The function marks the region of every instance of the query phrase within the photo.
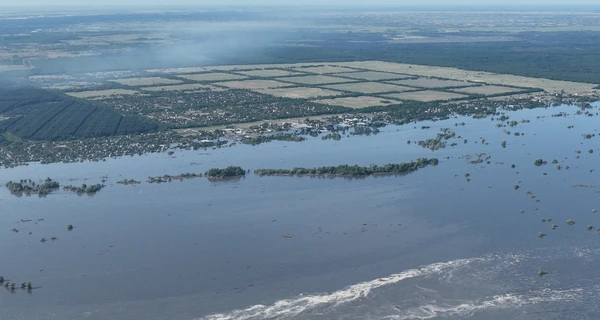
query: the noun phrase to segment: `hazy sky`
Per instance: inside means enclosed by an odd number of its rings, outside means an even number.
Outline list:
[[[103,5],[210,5],[238,5],[242,6],[259,5],[281,5],[285,4],[296,5],[363,5],[367,6],[378,5],[410,6],[413,5],[439,5],[443,6],[458,5],[569,5],[600,5],[599,0],[423,0],[417,1],[395,0],[371,0],[367,1],[361,0],[166,0],[61,0],[0,0],[0,5],[21,6],[27,5],[32,6],[69,5],[88,5],[92,6]]]

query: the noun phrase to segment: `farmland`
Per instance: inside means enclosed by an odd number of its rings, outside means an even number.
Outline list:
[[[464,81],[448,80],[444,80],[433,78],[418,78],[416,79],[409,79],[405,80],[391,81],[395,84],[413,87],[422,88],[443,88],[462,87],[466,87],[474,84]]]
[[[182,80],[178,80],[162,78],[158,77],[146,77],[142,78],[129,78],[113,80],[112,81],[119,83],[126,86],[144,86],[161,85],[178,84],[183,82]]]
[[[343,74],[344,77],[362,80],[377,81],[381,80],[404,79],[411,77],[410,75],[406,75],[393,73],[384,72],[366,71],[356,72]]]
[[[280,97],[302,99],[308,99],[317,97],[328,96],[332,96],[341,95],[341,92],[318,88],[300,87],[293,87],[291,88],[268,89],[258,90],[258,92],[273,96]]]
[[[240,81],[233,81],[221,82],[217,85],[233,89],[248,89],[252,90],[261,89],[274,88],[292,86],[292,84],[285,83],[272,80],[244,80]]]
[[[268,78],[275,77],[281,77],[288,76],[301,75],[301,73],[291,71],[287,70],[275,69],[257,69],[259,70],[241,71],[235,72],[235,73],[250,77]]]
[[[424,102],[439,101],[450,100],[455,99],[466,98],[467,96],[459,94],[439,91],[429,90],[422,91],[418,91],[408,92],[393,94],[386,94],[385,97],[396,99],[405,100],[414,100]]]
[[[317,85],[335,83],[351,82],[356,80],[348,79],[330,76],[326,76],[316,75],[312,76],[307,76],[292,77],[280,78],[275,79],[277,80],[289,82],[300,84],[313,85]]]
[[[371,82],[359,82],[355,83],[348,83],[329,85],[323,86],[328,89],[340,90],[343,91],[363,93],[368,94],[388,92],[400,92],[414,90],[414,88],[383,83]]]
[[[179,77],[194,81],[208,82],[213,81],[221,81],[236,80],[248,78],[245,76],[238,75],[226,73],[201,73],[199,74],[180,75]]]

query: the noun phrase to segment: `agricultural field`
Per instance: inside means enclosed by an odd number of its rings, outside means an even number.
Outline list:
[[[445,80],[433,78],[419,78],[415,79],[409,79],[394,81],[390,81],[390,83],[407,86],[419,88],[444,88],[461,87],[465,87],[474,85],[475,84],[464,81],[449,80]]]
[[[293,85],[288,83],[280,82],[273,80],[243,80],[239,81],[235,81],[219,82],[218,85],[233,89],[245,89],[252,90],[263,89],[284,87],[293,86]]]
[[[290,77],[282,78],[276,78],[276,80],[296,83],[300,84],[313,85],[318,85],[336,83],[352,82],[356,80],[354,80],[336,77],[330,76],[316,75],[312,76],[307,76]]]
[[[456,89],[451,90],[453,91],[461,93],[473,94],[488,95],[492,95],[512,93],[517,93],[523,90],[522,89],[509,87],[500,86],[492,85],[485,85],[481,86],[471,87]]]
[[[312,102],[329,105],[339,106],[356,109],[378,106],[383,106],[393,104],[400,104],[400,101],[391,100],[383,98],[368,96],[362,96],[358,97],[343,97],[330,99],[316,100]]]
[[[214,90],[223,90],[225,89],[215,87],[210,85],[193,83],[191,84],[186,84],[174,85],[162,86],[144,87],[140,90],[153,92],[162,91],[181,91]]]
[[[563,91],[568,94],[574,94],[585,95],[594,94],[596,85],[591,83],[576,82],[519,76],[510,74],[502,74],[489,72],[473,71],[448,67],[429,66],[378,61],[360,61],[356,62],[338,63],[340,65],[356,68],[393,72],[425,77],[434,77],[466,81],[479,82],[483,84],[487,84],[506,85],[518,87],[540,88],[549,93],[559,93]]]
[[[169,85],[174,84],[179,84],[183,82],[182,80],[169,79],[165,78],[157,77],[141,77],[139,78],[130,78],[111,80],[109,81],[115,82],[127,86],[133,86],[135,87],[142,86]]]
[[[193,81],[207,82],[216,81],[224,81],[237,80],[246,79],[247,77],[245,76],[226,73],[200,73],[198,74],[179,75],[179,77],[187,79]]]
[[[235,73],[250,77],[268,78],[277,77],[294,76],[301,75],[302,73],[290,71],[289,70],[271,69],[264,69],[260,70],[255,70],[243,71],[235,72]]]
[[[265,89],[257,90],[258,92],[269,95],[277,97],[287,98],[304,99],[308,99],[320,97],[333,96],[341,95],[341,92],[318,88],[298,87],[293,87],[289,88],[285,88]]]
[[[430,90],[426,90],[422,91],[418,91],[408,92],[393,94],[388,94],[384,96],[395,99],[406,100],[413,100],[422,102],[443,101],[462,98],[466,98],[469,96],[459,94]]]
[[[353,83],[345,83],[341,84],[327,85],[323,86],[324,88],[351,92],[355,92],[367,94],[379,93],[394,92],[402,92],[406,91],[415,90],[414,88],[406,87],[383,83],[373,82],[357,82]]]
[[[402,79],[407,79],[413,76],[408,75],[392,73],[385,72],[365,71],[360,72],[356,72],[343,74],[344,77],[356,79],[360,80],[377,81],[385,80]]]
[[[326,74],[343,73],[356,71],[356,70],[349,68],[341,67],[333,65],[322,65],[324,66],[306,67],[299,67],[295,69],[304,72],[319,74]]]
[[[125,96],[129,95],[140,94],[138,91],[126,89],[108,89],[104,90],[95,90],[75,92],[68,92],[67,95],[78,98],[89,99],[93,98],[98,99],[102,99],[120,96]]]

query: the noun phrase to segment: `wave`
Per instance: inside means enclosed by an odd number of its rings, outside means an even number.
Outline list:
[[[525,294],[508,294],[496,295],[482,300],[457,302],[456,304],[452,305],[448,303],[441,305],[428,304],[405,310],[399,310],[397,314],[384,317],[382,319],[396,320],[419,319],[421,320],[439,317],[466,317],[471,316],[477,311],[514,308],[546,302],[573,301],[580,299],[584,293],[583,289],[558,290],[545,289],[537,291],[533,291]]]
[[[282,300],[278,301],[271,305],[256,305],[245,309],[235,310],[230,312],[210,315],[199,319],[204,320],[248,320],[265,319],[283,317],[293,317],[312,309],[320,307],[334,307],[354,301],[368,296],[373,290],[381,287],[399,283],[404,280],[419,277],[424,277],[436,275],[463,267],[473,263],[486,262],[498,259],[506,260],[507,258],[520,259],[515,255],[507,256],[489,255],[482,257],[453,260],[454,261],[436,263],[405,271],[385,277],[352,285],[341,290],[326,294],[319,294],[303,296],[291,299]]]

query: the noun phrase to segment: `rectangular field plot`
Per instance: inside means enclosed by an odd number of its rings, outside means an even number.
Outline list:
[[[518,92],[522,91],[521,89],[501,86],[487,85],[483,85],[485,86],[470,87],[458,89],[453,89],[452,91],[471,94],[491,95]]]
[[[252,90],[261,89],[276,88],[280,87],[293,86],[293,84],[285,83],[277,81],[271,80],[244,80],[240,81],[231,81],[221,82],[217,84],[220,86],[224,86],[228,88],[235,89],[247,89]]]
[[[323,86],[324,88],[338,90],[363,93],[368,94],[390,92],[402,92],[406,91],[415,90],[412,88],[394,85],[382,83],[372,82],[357,82],[355,83],[348,83],[329,85]]]
[[[280,77],[297,75],[301,75],[301,73],[289,71],[288,70],[270,69],[266,69],[268,70],[258,70],[242,71],[236,72],[234,73],[240,74],[251,77],[262,77],[266,78],[275,77]]]
[[[311,101],[313,102],[323,104],[339,106],[357,109],[376,106],[383,106],[393,104],[399,104],[402,102],[393,100],[388,100],[384,98],[373,97],[367,96],[362,96],[358,97],[347,97],[328,99]]]
[[[161,91],[185,91],[208,90],[223,91],[223,89],[214,87],[209,85],[202,84],[198,84],[194,83],[195,84],[187,84],[175,85],[161,86],[145,87],[140,89],[146,91],[150,91],[154,92]]]
[[[363,72],[356,72],[343,74],[344,78],[345,77],[362,80],[377,81],[383,80],[400,79],[405,79],[413,76],[407,75],[398,74],[382,72],[368,71]]]
[[[390,83],[415,87],[422,88],[437,88],[460,87],[466,87],[474,84],[464,81],[452,80],[444,80],[432,78],[419,78],[417,79],[410,79],[394,81],[390,81]]]
[[[294,77],[278,78],[275,80],[285,81],[302,84],[315,85],[337,83],[352,82],[356,80],[354,80],[335,77],[327,76],[316,75],[314,76],[304,76]]]
[[[312,73],[321,74],[327,74],[340,73],[351,72],[356,71],[356,70],[348,68],[336,66],[332,66],[326,65],[328,66],[308,67],[299,67],[295,68],[295,70]]]
[[[134,90],[120,89],[109,89],[105,90],[97,90],[91,91],[71,92],[65,94],[75,97],[87,99],[88,98],[108,98],[114,96],[120,96],[138,94],[139,92]]]
[[[247,77],[245,76],[226,73],[202,73],[198,74],[180,75],[179,77],[194,81],[218,81],[237,80],[246,79]]]
[[[425,90],[426,91],[403,92],[405,93],[389,94],[385,96],[388,97],[403,100],[413,100],[425,102],[447,100],[468,97],[460,94],[453,93],[441,92],[442,91]]]
[[[255,90],[258,92],[278,97],[295,98],[305,99],[321,97],[330,96],[336,96],[342,94],[339,92],[318,88],[296,87],[291,88],[283,88],[267,89],[263,89]]]
[[[111,80],[111,81],[119,83],[123,85],[130,86],[150,86],[159,85],[178,84],[184,81],[157,77],[143,77],[141,78],[130,78]]]

